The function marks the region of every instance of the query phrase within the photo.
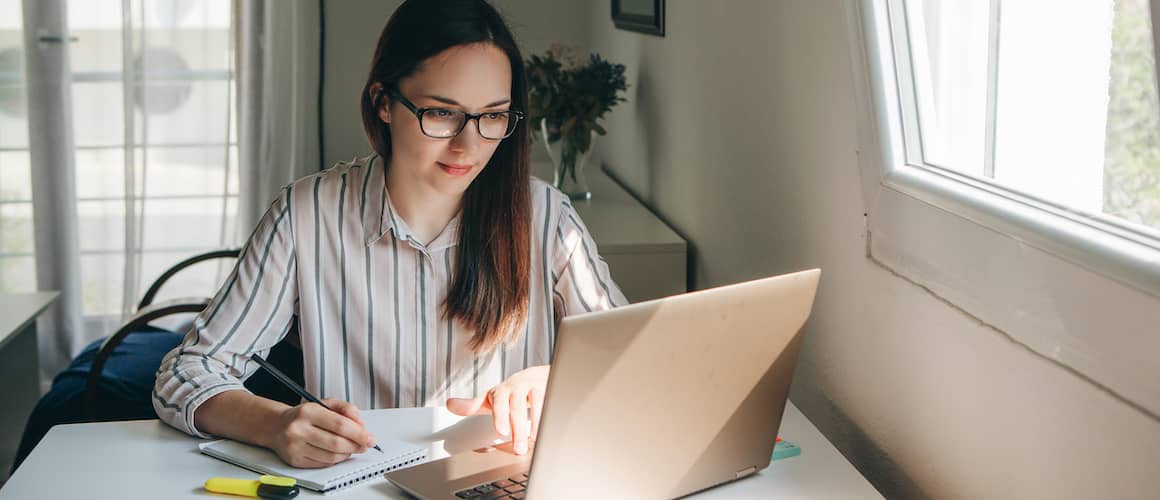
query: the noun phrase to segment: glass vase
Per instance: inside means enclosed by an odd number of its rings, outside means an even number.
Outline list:
[[[591,194],[585,174],[585,167],[591,154],[591,145],[596,135],[595,131],[590,131],[589,147],[582,150],[580,145],[566,137],[561,137],[556,133],[557,138],[554,142],[548,139],[553,136],[549,132],[547,119],[541,119],[540,130],[546,148],[554,167],[554,186],[573,200],[586,200],[591,199]]]

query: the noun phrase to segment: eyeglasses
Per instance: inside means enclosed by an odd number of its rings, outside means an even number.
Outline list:
[[[511,110],[473,114],[460,110],[445,108],[418,108],[395,89],[390,89],[389,94],[398,100],[419,118],[421,131],[428,137],[444,139],[456,137],[465,127],[468,121],[475,119],[480,135],[484,138],[491,140],[501,140],[510,136],[514,131],[519,121],[524,116],[522,112]]]

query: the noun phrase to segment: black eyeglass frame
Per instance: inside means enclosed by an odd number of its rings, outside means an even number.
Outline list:
[[[420,130],[425,136],[437,139],[451,139],[457,137],[472,119],[476,122],[477,130],[483,139],[498,141],[508,138],[514,133],[520,122],[525,116],[523,112],[515,110],[491,111],[473,114],[462,110],[440,107],[426,107],[420,108],[404,96],[394,87],[388,90],[388,96],[398,100],[417,117],[420,123]],[[465,114],[465,118],[458,130],[450,136],[434,136],[427,133],[423,126],[423,114],[434,110],[451,111]],[[496,138],[484,136],[479,125],[479,118],[485,115],[501,113],[508,114],[515,118],[515,122],[504,136]]]

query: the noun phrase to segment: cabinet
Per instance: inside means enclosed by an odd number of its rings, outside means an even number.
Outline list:
[[[603,172],[595,169],[588,174],[592,193],[592,200],[573,201],[573,205],[597,243],[599,252],[608,264],[613,278],[632,303],[686,292],[687,242]]]

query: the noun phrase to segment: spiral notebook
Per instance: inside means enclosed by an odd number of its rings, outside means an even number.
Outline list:
[[[329,493],[347,488],[390,471],[414,465],[424,461],[427,455],[427,447],[395,439],[380,438],[377,443],[384,453],[371,449],[365,453],[353,455],[349,460],[323,469],[302,469],[288,466],[273,452],[267,449],[230,440],[219,440],[199,444],[200,451],[207,455],[262,474],[269,474],[294,478],[301,486],[318,492]]]

